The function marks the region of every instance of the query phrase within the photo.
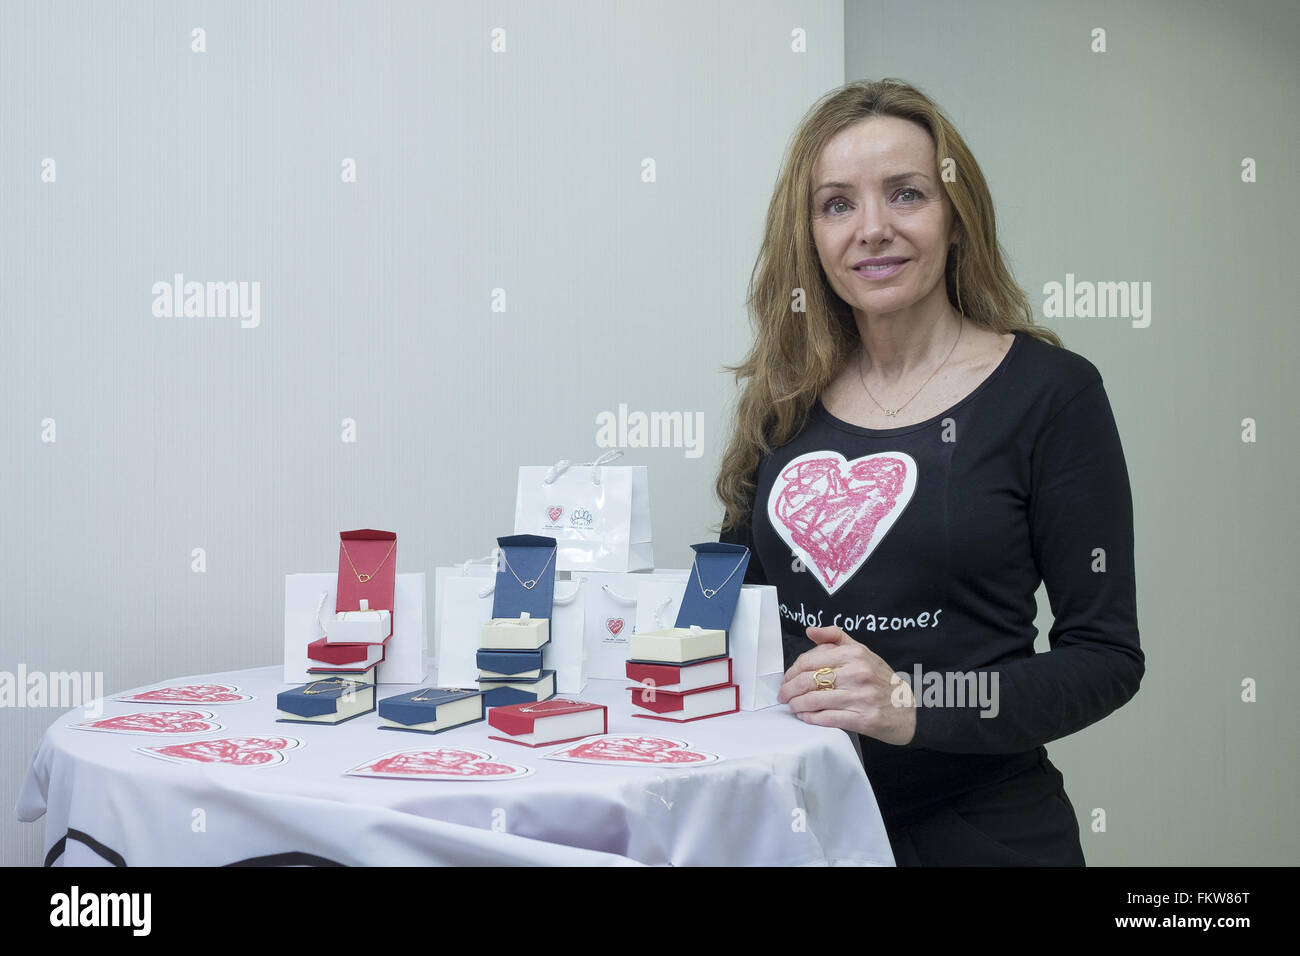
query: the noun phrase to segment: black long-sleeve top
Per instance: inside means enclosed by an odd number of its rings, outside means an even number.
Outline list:
[[[818,401],[799,435],[760,460],[753,510],[744,523],[720,537],[752,550],[745,581],[774,585],[778,592],[787,665],[812,645],[803,628],[838,624],[908,678],[920,702],[913,742],[901,747],[861,736],[864,765],[887,823],[899,823],[955,794],[1008,778],[1037,762],[1042,746],[1103,718],[1135,695],[1145,670],[1136,617],[1132,499],[1126,465],[1113,414],[1097,368],[1084,357],[1017,331],[1012,347],[990,376],[957,405],[925,422],[887,430],[860,428],[832,417]],[[1034,653],[1036,590],[1044,582],[1054,618],[1047,653]],[[926,702],[956,704],[951,695],[936,696],[936,676],[955,692],[950,676],[972,674],[960,684],[971,692],[965,706],[926,706]]]

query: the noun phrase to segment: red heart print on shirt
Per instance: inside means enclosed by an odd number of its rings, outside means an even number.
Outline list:
[[[220,730],[222,725],[213,721],[214,714],[206,711],[186,710],[138,713],[102,718],[94,721],[73,725],[78,729],[138,734],[167,735],[194,735]]]
[[[917,481],[915,460],[903,452],[884,452],[848,460],[838,452],[826,450],[806,453],[790,461],[776,478],[768,499],[768,516],[775,530],[829,593],[833,594],[861,568],[910,501]]]
[[[558,521],[563,513],[563,508],[556,506],[550,506],[547,511],[548,516],[552,522]]]
[[[625,625],[625,620],[621,618],[609,618],[605,623],[608,631],[614,636],[618,636]]]
[[[146,753],[176,762],[187,763],[222,764],[238,766],[272,766],[286,761],[285,751],[291,750],[301,745],[302,741],[292,737],[233,737],[198,742],[180,743],[163,747],[145,749]]]
[[[709,763],[718,759],[715,755],[690,750],[685,742],[656,736],[622,735],[611,735],[587,740],[548,755],[548,757],[589,762],[662,765],[675,765]]]

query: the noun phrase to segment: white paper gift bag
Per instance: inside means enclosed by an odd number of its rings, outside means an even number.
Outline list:
[[[336,572],[285,575],[285,612],[284,679],[286,683],[301,684],[320,677],[306,672],[312,664],[307,655],[307,645],[324,636],[322,615],[332,613],[338,579]],[[420,573],[396,574],[393,615],[393,632],[384,650],[384,660],[375,668],[374,679],[377,683],[420,683],[426,675],[424,652],[426,643],[425,604],[426,574]]]
[[[637,596],[643,584],[653,581],[686,581],[688,572],[680,569],[659,569],[661,570],[625,573],[615,572],[584,572],[574,575],[582,581],[585,620],[584,637],[587,656],[587,672],[589,677],[599,679],[625,680],[629,637],[636,629]]]
[[[577,464],[563,460],[551,466],[521,466],[519,470],[514,533],[554,537],[557,542],[557,569],[563,571],[629,571],[653,568],[652,538],[648,494],[648,472],[646,466],[613,466],[608,463],[622,456],[622,451],[607,452],[591,463]]]
[[[477,687],[479,675],[477,653],[481,646],[482,626],[492,618],[495,565],[487,565],[487,575],[481,574],[477,565],[464,574],[461,568],[450,569],[441,582],[440,606],[436,614],[441,624],[436,647],[437,679],[440,686]],[[543,668],[556,670],[556,692],[564,694],[580,694],[586,685],[586,656],[583,641],[583,603],[578,582],[557,581],[552,614],[549,625],[550,641],[543,648]]]
[[[776,588],[770,585],[746,585],[741,588],[737,607],[728,636],[728,652],[732,659],[733,681],[740,686],[740,710],[756,710],[775,705],[784,673],[784,662]],[[653,579],[639,588],[636,612],[636,632],[673,627],[687,582]]]
[[[556,670],[556,689],[558,694],[580,694],[587,684],[587,657],[584,641],[584,604],[581,583],[577,581],[556,581],[551,628],[551,640],[543,649],[543,668]]]
[[[459,567],[440,581],[436,615],[439,625],[436,641],[436,677],[440,687],[477,687],[478,676],[477,653],[480,643],[482,627],[492,616],[495,565],[488,565],[486,575],[479,575],[476,568],[464,574]]]
[[[495,554],[490,554],[482,558],[472,559],[450,567],[436,567],[435,572],[434,619],[434,643],[435,667],[440,666],[441,650],[441,636],[445,619],[444,610],[446,606],[443,596],[446,581],[453,577],[474,577],[489,585],[496,573]],[[488,605],[490,610],[491,603],[490,596]],[[442,686],[458,686],[448,684]]]

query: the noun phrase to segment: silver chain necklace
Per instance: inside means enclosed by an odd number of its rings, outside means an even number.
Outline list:
[[[514,570],[509,561],[503,548],[502,552],[502,559],[511,573],[520,584],[527,590],[532,590],[537,584],[539,579],[549,565],[558,548],[558,546],[552,550],[546,562],[539,571],[536,577],[526,581],[519,578],[518,574]]]
[[[742,556],[725,580],[715,589],[705,588],[699,573],[698,560],[694,563],[694,568],[698,584],[705,598],[710,599],[720,590],[725,587],[727,583],[744,562],[746,556]]]
[[[960,339],[964,323],[960,323],[958,335],[944,360],[908,400],[893,410],[886,409],[877,401],[867,388],[862,370],[862,358],[866,356],[864,348],[858,363],[859,377],[864,389],[873,402],[889,417],[894,417],[924,389],[939,371],[947,362]]]

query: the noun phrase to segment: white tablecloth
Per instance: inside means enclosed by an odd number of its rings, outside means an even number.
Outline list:
[[[238,704],[163,706],[104,701],[104,716],[184,708],[212,711],[225,729],[211,736],[282,735],[305,741],[280,767],[171,764],[133,750],[176,742],[151,737],[82,731],[68,725],[88,719],[81,709],[65,713],[48,728],[29,769],[15,811],[22,822],[45,818],[46,863],[57,865],[224,865],[243,862],[369,865],[894,865],[876,801],[847,733],[803,724],[783,706],[679,724],[635,718],[625,682],[592,680],[580,698],[609,705],[609,733],[653,734],[681,739],[724,758],[715,764],[682,769],[578,764],[541,759],[558,747],[534,749],[487,739],[494,731],[485,721],[436,735],[381,731],[373,712],[335,727],[274,722],[282,669],[275,666],[161,683],[232,683],[258,699]],[[344,772],[382,754],[430,746],[457,746],[489,752],[502,760],[535,768],[531,776],[501,781],[421,781],[349,777]],[[411,690],[415,685],[380,685],[379,698]]]

